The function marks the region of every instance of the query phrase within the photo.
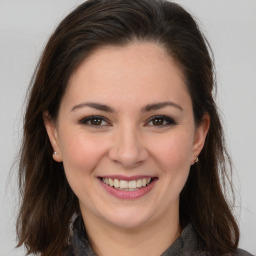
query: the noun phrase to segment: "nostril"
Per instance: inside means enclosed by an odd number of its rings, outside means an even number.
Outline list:
[[[109,156],[111,160],[112,161],[116,164],[120,164],[124,166],[125,167],[129,168],[140,165],[141,164],[148,158],[148,153],[145,148],[128,147],[124,147],[122,148],[112,148],[109,153]]]

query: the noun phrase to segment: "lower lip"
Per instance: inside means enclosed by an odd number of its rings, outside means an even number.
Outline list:
[[[142,197],[150,192],[154,185],[157,180],[158,179],[154,179],[150,184],[145,187],[140,188],[135,191],[124,191],[116,189],[113,187],[107,185],[103,182],[102,182],[100,178],[99,179],[100,183],[107,192],[116,197],[120,199],[136,199]]]

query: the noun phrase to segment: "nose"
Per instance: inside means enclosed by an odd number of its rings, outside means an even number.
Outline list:
[[[117,164],[121,165],[125,168],[129,168],[131,169],[137,167],[144,162],[145,162],[148,157],[148,152],[142,142],[142,137],[136,129],[134,126],[134,128],[130,127],[125,127],[124,129],[120,128],[115,132],[113,140],[111,145],[112,145],[109,151],[109,158],[114,162]]]

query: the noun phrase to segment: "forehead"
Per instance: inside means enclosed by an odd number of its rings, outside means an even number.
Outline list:
[[[101,47],[91,53],[79,66],[73,73],[70,80],[72,80],[74,76],[76,76],[87,70],[87,73],[92,73],[104,71],[111,72],[115,73],[115,77],[119,74],[124,74],[125,72],[124,67],[128,67],[132,72],[132,66],[136,72],[140,67],[140,71],[146,72],[147,76],[151,75],[146,71],[150,71],[153,69],[157,71],[161,68],[164,72],[167,68],[170,73],[174,68],[176,74],[183,80],[183,73],[178,67],[176,62],[170,55],[163,46],[152,42],[133,42],[124,46],[106,45],[108,46]],[[170,65],[172,67],[170,70]]]
[[[132,100],[149,100],[153,101],[162,100],[172,100],[168,98],[187,93],[187,89],[183,78],[183,74],[176,64],[174,60],[167,52],[165,48],[154,43],[144,42],[132,43],[125,46],[106,46],[97,50],[84,60],[72,74],[64,97],[70,96],[73,99],[87,100],[88,97],[92,100],[107,100],[109,103],[114,96],[119,97],[121,101]]]

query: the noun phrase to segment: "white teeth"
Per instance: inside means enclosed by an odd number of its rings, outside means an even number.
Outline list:
[[[129,182],[124,180],[120,180],[120,188],[129,188]]]
[[[118,179],[114,179],[114,187],[116,188],[120,187],[119,180]]]
[[[103,178],[102,180],[105,184],[116,188],[121,190],[130,191],[134,191],[138,188],[144,187],[148,185],[151,181],[151,178],[146,178],[135,180],[128,181],[124,180],[113,179],[109,178]]]
[[[140,179],[139,180],[138,179],[136,183],[138,183],[136,185],[138,188],[142,187],[142,180]]]
[[[136,188],[136,180],[132,180],[130,181],[129,182],[129,188]]]
[[[113,180],[109,178],[109,184],[106,183],[107,185],[114,186],[114,181]]]

